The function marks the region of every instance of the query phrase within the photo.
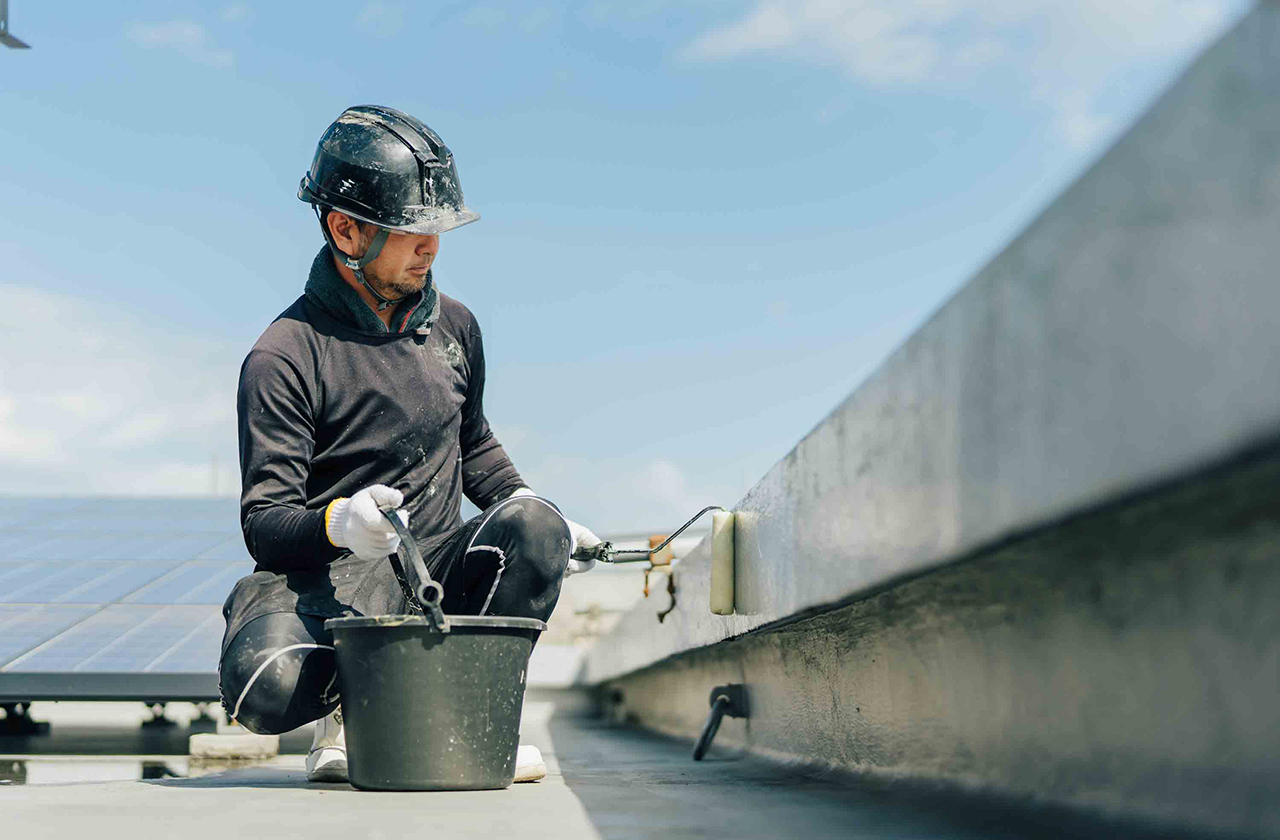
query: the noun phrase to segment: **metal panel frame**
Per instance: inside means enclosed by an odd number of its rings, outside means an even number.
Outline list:
[[[145,702],[174,701],[209,702],[221,701],[217,673],[87,673],[7,672],[0,675],[0,704],[43,700],[120,701],[141,701]]]

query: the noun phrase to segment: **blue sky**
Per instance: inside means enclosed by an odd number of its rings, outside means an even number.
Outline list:
[[[293,196],[321,132],[348,104],[388,104],[426,120],[455,152],[467,200],[482,221],[443,236],[436,282],[475,311],[486,334],[488,416],[530,484],[597,531],[671,528],[702,504],[732,504],[1097,155],[1193,57],[1247,7],[1237,0],[847,0],[583,3],[235,2],[42,3],[10,0],[11,29],[34,49],[0,53],[0,441],[0,492],[11,494],[201,494],[236,491],[234,393],[239,362],[265,326],[298,295],[321,236],[310,210]]]

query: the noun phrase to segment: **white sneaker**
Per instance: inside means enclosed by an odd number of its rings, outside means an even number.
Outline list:
[[[316,722],[312,745],[306,760],[307,781],[318,782],[348,782],[347,756],[344,730],[340,708]]]
[[[546,765],[538,748],[532,745],[520,745],[517,750],[515,775],[514,782],[518,783],[527,782],[535,782],[545,778],[547,772]]]
[[[313,782],[348,782],[347,756],[341,710],[339,709],[316,722],[312,746],[306,760],[307,779]],[[514,783],[538,782],[546,776],[546,765],[538,748],[532,745],[520,745],[517,751]]]

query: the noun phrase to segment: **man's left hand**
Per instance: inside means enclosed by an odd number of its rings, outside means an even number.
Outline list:
[[[575,574],[590,571],[596,564],[596,559],[582,560],[576,560],[571,557],[579,547],[589,548],[600,544],[602,540],[586,527],[566,518],[570,530],[571,540],[570,559],[565,573],[566,577]]]

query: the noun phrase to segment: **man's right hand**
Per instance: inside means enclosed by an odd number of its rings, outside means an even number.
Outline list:
[[[346,548],[361,559],[375,560],[384,558],[398,550],[400,539],[380,509],[387,507],[399,507],[403,502],[403,493],[385,485],[376,484],[362,489],[349,498],[340,498],[331,502],[326,511],[325,521],[326,533],[331,543],[337,547]],[[397,514],[407,528],[408,512],[398,509]]]

